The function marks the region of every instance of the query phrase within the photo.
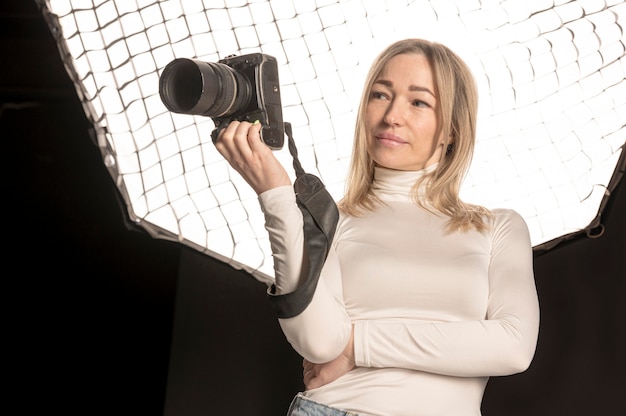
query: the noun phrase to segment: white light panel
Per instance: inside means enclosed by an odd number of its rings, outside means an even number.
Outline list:
[[[321,177],[335,199],[341,198],[350,154],[354,121],[365,72],[377,52],[397,38],[422,37],[446,43],[467,61],[476,76],[480,92],[478,140],[474,162],[461,192],[464,199],[487,206],[515,208],[526,219],[536,248],[585,229],[596,218],[626,141],[626,64],[625,55],[626,3],[614,0],[480,0],[432,1],[310,0],[48,0],[41,3],[86,112],[96,128],[103,159],[124,198],[130,218],[157,238],[176,240],[249,273],[264,283],[273,281],[273,262],[256,195],[216,152],[209,136],[214,127],[211,118],[168,113],[158,94],[158,78],[164,67],[175,58],[194,58],[214,62],[229,55],[261,52],[278,58],[284,121],[291,122],[301,162],[306,170]],[[292,160],[286,147],[276,153],[293,177]]]

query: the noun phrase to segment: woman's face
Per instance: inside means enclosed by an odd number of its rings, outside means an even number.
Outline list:
[[[430,64],[425,56],[420,54],[402,54],[391,58],[372,86],[365,113],[365,126],[367,134],[367,149],[369,155],[377,165],[395,170],[420,170],[439,161],[443,148],[443,141],[438,133],[438,99]]]

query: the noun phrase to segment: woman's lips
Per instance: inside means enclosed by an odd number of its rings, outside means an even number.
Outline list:
[[[393,146],[401,145],[402,144],[406,144],[406,141],[404,140],[400,137],[391,133],[380,133],[375,136],[378,142],[382,144]]]

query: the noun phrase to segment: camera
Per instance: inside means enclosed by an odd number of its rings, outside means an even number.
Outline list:
[[[284,128],[277,62],[274,57],[259,52],[240,56],[232,55],[215,63],[186,58],[178,58],[167,64],[159,79],[159,93],[162,101],[169,111],[185,114],[211,117],[215,125],[212,135],[214,142],[219,131],[234,120],[252,122],[259,121],[262,125],[261,137],[265,144],[275,150],[282,148],[284,143]]]

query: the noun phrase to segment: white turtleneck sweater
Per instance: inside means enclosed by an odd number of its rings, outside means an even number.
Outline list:
[[[532,250],[527,226],[520,215],[509,209],[493,210],[494,218],[486,232],[444,232],[447,218],[422,209],[410,199],[410,188],[423,171],[406,172],[375,168],[374,192],[385,204],[361,217],[341,215],[333,243],[311,304],[297,317],[279,320],[284,333],[296,351],[312,362],[329,362],[344,350],[353,323],[356,368],[329,384],[304,393],[312,400],[366,416],[480,415],[481,400],[489,376],[508,375],[524,371],[532,361],[538,336],[539,310],[534,280]],[[296,205],[293,188],[286,186],[264,192],[259,198],[264,213],[274,256],[277,293],[288,293],[298,286],[303,260],[302,215]]]

